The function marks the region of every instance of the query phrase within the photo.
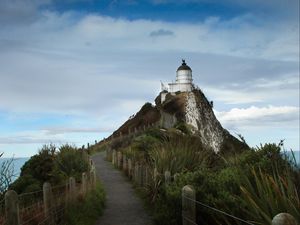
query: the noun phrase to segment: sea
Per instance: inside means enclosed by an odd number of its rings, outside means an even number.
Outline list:
[[[13,173],[14,175],[12,181],[16,180],[20,175],[21,170],[22,166],[26,163],[25,162],[29,160],[29,157],[23,158],[14,158],[12,163]],[[5,161],[11,160],[10,158],[0,158],[0,169],[2,165]]]

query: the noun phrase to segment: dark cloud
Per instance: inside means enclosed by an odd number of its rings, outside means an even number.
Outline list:
[[[3,26],[7,26],[25,24],[29,24],[35,21],[39,18],[39,14],[38,10],[40,6],[46,5],[50,4],[51,0],[1,0],[0,3],[0,24]]]
[[[173,36],[174,34],[174,32],[169,30],[161,29],[153,31],[149,34],[151,36],[149,37],[153,37],[166,36]]]

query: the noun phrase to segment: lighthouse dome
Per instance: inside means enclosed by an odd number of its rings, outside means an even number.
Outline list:
[[[187,70],[192,71],[190,67],[186,64],[185,60],[183,58],[182,63],[182,65],[178,67],[177,71],[182,70]]]
[[[185,60],[182,60],[182,65],[178,67],[176,74],[176,83],[189,84],[193,83],[192,82],[192,71],[190,67],[186,64]]]

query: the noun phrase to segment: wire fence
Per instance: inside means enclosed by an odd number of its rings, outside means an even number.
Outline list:
[[[4,199],[0,201],[0,225],[9,225],[10,217],[15,217],[15,221],[20,221],[19,225],[58,225],[63,224],[63,217],[65,213],[66,207],[69,202],[75,201],[80,197],[81,199],[85,197],[88,191],[94,189],[96,181],[95,169],[92,165],[91,172],[82,174],[82,180],[80,183],[76,183],[74,178],[70,178],[68,182],[52,187],[49,183],[45,183],[42,190],[24,193],[19,195],[13,191],[7,191]],[[13,207],[8,210],[5,209],[8,207]]]
[[[224,215],[233,219],[249,225],[256,225],[252,223],[243,219],[230,214],[226,212],[221,210],[208,205],[196,200],[189,197],[185,195],[182,195],[182,197],[197,204],[201,206],[209,209],[216,212]],[[185,219],[189,220],[189,219],[185,217]],[[193,222],[193,223],[197,225],[197,224]]]

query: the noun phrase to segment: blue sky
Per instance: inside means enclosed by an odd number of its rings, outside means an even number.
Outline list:
[[[60,144],[68,142],[78,146],[100,140],[117,128],[141,107],[146,102],[153,102],[160,90],[160,80],[166,83],[175,79],[175,72],[180,63],[181,58],[185,58],[193,70],[194,81],[214,103],[215,113],[223,126],[233,134],[242,134],[252,147],[267,142],[278,142],[285,138],[285,148],[299,150],[299,1],[261,0],[183,0],[179,1],[163,0],[104,0],[100,1],[88,0],[0,0],[0,152],[4,152],[6,157],[15,156],[29,156],[35,154],[40,146],[50,142]]]

